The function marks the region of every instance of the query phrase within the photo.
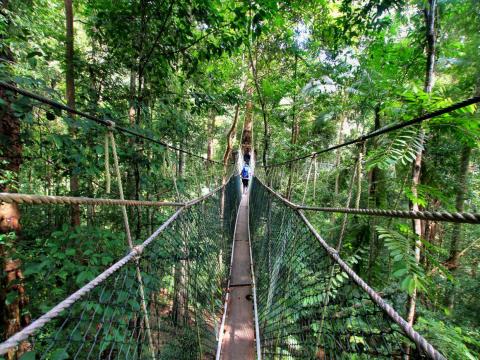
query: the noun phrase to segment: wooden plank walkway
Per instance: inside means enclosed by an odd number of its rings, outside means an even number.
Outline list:
[[[236,227],[230,283],[230,295],[227,304],[227,309],[224,333],[221,349],[221,359],[226,360],[231,360],[242,359],[247,360],[255,358],[255,339],[254,310],[252,288],[251,265],[248,228],[248,193],[243,195],[240,205]]]

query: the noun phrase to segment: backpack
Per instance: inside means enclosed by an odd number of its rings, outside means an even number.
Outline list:
[[[250,176],[249,175],[248,171],[246,167],[245,166],[242,170],[241,175],[241,177],[246,179]]]

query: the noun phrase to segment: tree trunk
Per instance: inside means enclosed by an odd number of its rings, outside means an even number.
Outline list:
[[[342,150],[338,149],[336,150],[335,167],[336,174],[335,177],[335,183],[332,206],[340,205],[337,200],[338,199],[340,182],[340,170],[339,168],[341,160],[341,154]],[[344,136],[343,132],[344,126],[346,119],[342,113],[342,117],[340,122],[340,126],[338,134],[338,142],[339,144],[343,142]],[[330,217],[330,221],[332,228],[335,223],[335,213],[332,213]]]
[[[13,236],[5,235],[4,240],[8,246],[0,245],[0,304],[2,304],[0,312],[0,328],[4,331],[0,335],[0,341],[4,340],[18,332],[30,322],[30,316],[26,309],[28,302],[24,287],[20,260],[15,258],[15,244],[18,240],[21,229],[20,221],[21,213],[17,204],[0,203],[0,234],[13,234]],[[20,120],[15,117],[11,108],[12,98],[8,96],[5,90],[0,89],[0,98],[4,101],[0,108],[0,180],[13,180],[0,183],[0,192],[13,192],[17,190],[15,185],[22,162],[22,143],[20,137]],[[20,358],[22,354],[28,351],[31,347],[28,341],[24,341],[19,345],[18,350],[12,349],[4,357],[9,360]],[[0,57],[11,62],[15,60],[13,54],[8,46],[4,44],[0,51]],[[0,14],[8,19],[5,13],[9,4],[7,0],[0,5]],[[6,303],[7,298],[11,299],[13,296],[13,300]],[[0,35],[0,41],[4,37]],[[2,177],[6,174],[6,179]]]
[[[74,61],[74,21],[72,0],[65,0],[66,30],[66,91],[67,105],[75,110],[75,104]],[[71,205],[71,225],[75,227],[80,225],[80,205]],[[79,180],[77,175],[70,175],[70,191],[73,196],[78,196],[79,186]],[[76,137],[76,131],[71,129],[70,133],[72,137]]]
[[[254,60],[252,53],[250,44],[248,48],[249,52],[250,66],[252,73],[256,90],[260,103],[262,111],[264,132],[263,137],[263,147],[262,162],[264,167],[267,166],[267,162],[269,146],[269,136],[268,119],[266,111],[266,103],[261,91],[258,79],[258,75],[256,65],[256,60]]]
[[[223,158],[223,179],[222,184],[225,184],[226,180],[226,176],[228,168],[228,164],[230,160],[232,153],[233,147],[233,143],[236,137],[237,127],[239,117],[240,109],[240,103],[237,103],[235,107],[235,112],[232,124],[227,134],[227,142],[225,152]],[[243,74],[242,81],[240,85],[240,90],[245,94],[247,79],[247,74]],[[243,68],[243,61],[242,66]]]
[[[464,207],[465,197],[468,190],[468,176],[472,149],[469,145],[464,145],[461,155],[459,172],[458,177],[458,184],[456,198],[456,210],[459,212],[464,212]],[[450,256],[446,263],[449,269],[454,270],[458,268],[460,255],[460,244],[462,236],[462,224],[455,224],[453,229],[452,240],[450,246]],[[480,96],[480,77],[477,83],[476,96]],[[453,306],[453,303],[448,305]]]
[[[381,171],[378,167],[374,167],[369,174],[369,187],[368,191],[369,195],[368,203],[368,207],[378,208],[382,208],[382,197],[385,193],[381,187],[382,183],[383,175]],[[382,247],[382,245],[374,229],[377,223],[377,219],[374,216],[370,221],[370,229],[372,229],[370,233],[370,247],[368,269],[368,280],[372,280],[373,268]],[[374,130],[381,129],[380,108],[378,104],[375,108],[374,126]],[[375,138],[373,144],[374,149],[377,142]]]
[[[226,149],[223,158],[224,174],[226,174],[228,163],[229,163],[233,147],[233,142],[236,136],[236,130],[238,122],[240,108],[240,104],[237,104],[235,108],[235,113],[232,124],[227,134],[227,140]]]
[[[363,168],[363,161],[365,150],[365,143],[361,143],[359,147],[359,151],[357,167],[356,172],[357,170],[357,182],[356,193],[355,208],[360,208],[360,203],[362,190]]]
[[[213,156],[213,144],[215,125],[216,115],[213,109],[210,113],[210,117],[207,130],[207,158],[208,160],[212,160]],[[210,165],[210,162],[207,164]]]
[[[135,199],[139,200],[141,192],[141,171],[137,157],[143,155],[139,154],[143,150],[137,150],[143,146],[143,141],[135,137],[133,141],[133,145],[134,153],[133,157],[134,165],[133,163],[134,179],[134,193]],[[138,90],[137,97],[139,104],[136,105],[135,120],[135,125],[140,125],[143,120],[141,117],[141,106],[144,102],[144,90],[146,81],[143,74],[139,73],[138,80]],[[135,207],[137,219],[137,226],[136,233],[137,239],[141,237],[142,220],[142,216],[141,207]],[[135,84],[132,84],[132,91]]]
[[[464,209],[465,196],[468,190],[468,175],[472,148],[467,145],[465,145],[462,150],[460,162],[460,166],[458,178],[458,184],[456,198],[456,210],[463,213]],[[450,245],[450,254],[449,258],[446,262],[446,267],[453,272],[459,267],[459,261],[461,256],[460,245],[462,238],[462,224],[454,224],[452,239]],[[456,289],[458,285],[453,284],[451,288],[449,289],[447,297],[447,305],[450,310],[454,308]]]
[[[456,198],[456,208],[457,212],[464,212],[464,207],[465,197],[468,190],[468,175],[472,148],[466,145],[465,145],[462,150],[460,162],[460,166],[458,178],[458,184]],[[450,246],[450,257],[448,261],[448,266],[452,271],[458,267],[458,263],[460,251],[460,244],[462,236],[462,224],[454,224],[452,239]]]
[[[184,324],[185,319],[186,289],[185,287],[186,283],[186,260],[179,260],[174,266],[174,297],[172,306],[173,320],[176,325],[180,326]]]
[[[179,178],[183,178],[185,167],[185,153],[181,151],[178,151],[178,155],[177,172],[177,177]],[[180,142],[180,146],[179,144],[180,149],[183,149],[183,142]]]
[[[336,152],[335,167],[336,172],[335,181],[334,195],[334,199],[338,199],[339,190],[340,172],[338,168],[339,168],[341,159],[341,154],[342,150],[338,149]],[[345,121],[345,116],[342,115],[338,136],[338,142],[339,144],[343,142],[344,136],[343,132]]]
[[[297,142],[299,133],[299,126],[298,119],[296,115],[296,109],[295,107],[296,97],[295,94],[293,97],[292,116],[291,143],[292,151],[295,151],[295,146]],[[293,178],[295,170],[294,168],[295,166],[294,162],[290,162],[289,165],[289,172],[288,170],[289,175],[286,194],[286,198],[290,201],[292,194],[292,186]],[[297,56],[295,56],[295,64],[294,77],[296,81],[297,60]]]
[[[136,121],[136,103],[135,99],[136,81],[136,75],[135,70],[131,69],[130,74],[130,78],[129,99],[129,121],[131,126],[134,126]]]
[[[134,170],[135,188],[135,192],[134,196],[135,200],[140,200],[141,186],[141,175],[140,168],[138,162],[139,161],[134,161],[134,167],[133,165]],[[142,207],[138,206],[136,207],[135,207],[137,218],[135,235],[137,240],[141,238],[142,220]],[[137,156],[136,154],[135,157]]]
[[[380,204],[380,199],[378,195],[378,180],[380,174],[380,170],[378,167],[374,167],[371,171],[369,175],[369,203],[373,204],[373,208],[378,208]],[[375,106],[374,130],[378,130],[381,126],[380,117],[380,106]],[[376,145],[376,141],[374,139],[374,145]]]
[[[431,93],[434,85],[435,45],[435,17],[437,0],[428,0],[428,5],[424,10],[426,26],[426,55],[427,59],[425,85],[424,89],[426,93]],[[423,149],[417,153],[413,166],[412,185],[412,193],[413,197],[418,197],[418,187],[420,183],[423,155]],[[425,227],[425,222],[416,218],[413,222],[413,230],[417,238],[415,245],[415,261],[419,264],[421,256],[421,243],[420,238],[424,236],[423,230]],[[411,325],[413,325],[415,318],[417,291],[416,287],[409,299],[409,305],[407,317],[407,322]],[[420,129],[420,142],[423,146],[425,135],[423,129]],[[412,211],[420,211],[418,203],[412,203]],[[410,349],[407,350],[407,356],[408,358]]]
[[[264,129],[263,140],[263,149],[262,162],[263,166],[267,166],[268,153],[269,149],[269,137],[270,137],[268,125],[268,121],[266,116],[264,113],[263,118],[263,125]]]
[[[28,300],[25,294],[20,260],[15,258],[15,244],[20,234],[21,227],[20,223],[21,213],[17,204],[0,203],[0,234],[6,234],[4,239],[7,246],[0,245],[0,258],[2,271],[0,289],[0,302],[2,306],[1,317],[3,333],[1,338],[6,339],[19,331],[30,322],[29,314],[25,310]],[[0,97],[5,103],[0,112],[0,137],[2,141],[2,150],[0,154],[1,173],[6,175],[14,181],[0,184],[0,192],[16,192],[15,184],[22,162],[22,144],[20,138],[20,120],[14,116],[10,107],[10,101],[4,90],[0,89]],[[12,350],[8,352],[6,358],[10,360],[21,356],[30,346],[28,342],[23,342],[20,346],[18,351]],[[13,297],[7,305],[6,300]]]
[[[317,173],[317,157],[315,154],[314,159],[314,170],[313,187],[313,203],[317,202],[316,201],[316,191]]]
[[[435,24],[436,9],[437,5],[437,0],[428,0],[429,5],[424,10],[426,29],[426,55],[427,57],[426,72],[424,89],[426,93],[431,93],[435,82],[435,65],[436,47]]]
[[[418,187],[420,184],[421,167],[423,155],[423,151],[420,151],[417,155],[414,163],[412,179],[412,195],[415,199],[418,195]],[[415,243],[415,259],[416,263],[420,263],[421,253],[421,239],[423,235],[424,221],[417,219],[413,219],[413,229],[416,236],[418,238]],[[417,290],[415,287],[409,301],[409,308],[407,318],[408,324],[413,325],[415,316],[416,300],[417,294]],[[412,211],[420,211],[420,208],[417,202],[412,203]],[[420,141],[423,145],[424,139],[424,133],[421,129],[420,137]]]
[[[136,137],[128,137],[127,142],[131,154],[133,150],[133,159],[129,158],[130,164],[127,168],[126,173],[126,197],[130,199],[137,193],[136,188],[138,169],[135,169],[136,165],[135,157],[136,141]],[[128,113],[129,123],[131,127],[135,127],[137,120],[136,116],[137,114],[136,108],[137,104],[136,94],[137,96],[136,79],[137,75],[133,64],[130,70],[129,97],[129,106]],[[130,219],[134,216],[134,214],[139,212],[139,207],[131,207],[127,209],[128,215]],[[134,236],[138,237],[138,221]]]
[[[223,158],[223,164],[222,183],[223,187],[226,183],[227,179],[228,166],[230,161],[233,147],[233,142],[235,138],[236,134],[236,130],[239,116],[240,104],[237,104],[235,108],[235,112],[232,124],[227,134],[227,140],[225,152]],[[221,203],[221,207],[220,211],[221,219],[224,220],[225,196],[225,188],[222,188]]]
[[[253,125],[253,102],[252,98],[253,92],[253,88],[247,88],[247,93],[248,99],[246,103],[246,107],[245,112],[243,129],[241,142],[241,146],[242,154],[248,154],[252,155],[251,153],[252,149]]]
[[[180,257],[174,268],[174,292],[173,307],[172,305],[174,320],[176,325],[185,325],[187,320],[188,312],[188,277],[189,273],[188,264],[189,253],[188,238],[182,235],[180,237],[181,244],[179,253]]]
[[[138,77],[137,95],[136,102],[137,102],[135,107],[136,111],[136,125],[140,124],[140,120],[142,113],[142,107],[144,103],[144,96],[145,80],[143,72],[139,72]]]
[[[306,196],[308,192],[308,187],[309,185],[312,168],[317,156],[313,155],[310,161],[310,163],[307,175],[304,192],[302,200],[302,204],[305,204]]]

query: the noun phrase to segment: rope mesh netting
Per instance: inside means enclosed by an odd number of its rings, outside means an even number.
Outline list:
[[[217,344],[217,338],[231,249],[231,243],[240,196],[238,177],[232,177],[223,189],[218,190],[208,197],[177,212],[170,223],[149,243],[138,257],[132,256],[126,264],[70,307],[48,322],[27,340],[32,346],[31,359],[185,359],[214,357]]]
[[[258,179],[254,179],[250,199],[250,228],[257,289],[258,317],[260,332],[262,355],[265,359],[392,359],[400,359],[405,353],[406,349],[410,347],[410,359],[426,357],[378,304],[372,300],[362,288],[333,259],[307,226],[300,213],[271,193]],[[354,268],[358,260],[354,255],[344,259],[345,263]]]

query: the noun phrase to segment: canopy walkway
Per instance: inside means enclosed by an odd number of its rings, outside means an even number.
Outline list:
[[[401,212],[385,212],[379,209],[319,208],[297,205],[284,198],[273,189],[277,175],[271,168],[310,158],[312,154],[260,169],[248,193],[242,197],[237,171],[232,168],[229,180],[204,196],[188,201],[171,203],[124,200],[113,133],[119,131],[161,143],[156,140],[117,126],[111,121],[97,121],[108,127],[120,194],[119,200],[66,197],[52,197],[21,194],[0,194],[0,201],[32,204],[92,203],[121,206],[129,252],[92,280],[0,345],[0,355],[11,355],[21,346],[27,344],[32,359],[160,359],[164,358],[219,359],[368,359],[401,359],[408,352],[410,358],[444,359],[447,354],[441,354],[396,312],[391,305],[368,285],[352,268],[353,258],[344,259],[320,235],[302,211],[348,212],[378,216],[433,219],[440,221],[480,223],[480,215],[467,213]],[[126,206],[172,206],[174,214],[141,244],[134,244],[131,239]],[[1,87],[70,112],[74,110],[2,82]],[[410,122],[414,124],[479,101],[475,98]],[[382,130],[330,148],[325,151],[360,142],[386,132]],[[183,344],[189,344],[190,353],[176,354]],[[95,117],[77,112],[81,116],[95,121]],[[398,125],[387,130],[392,131],[405,125]]]
[[[145,241],[90,282],[21,331],[0,345],[0,355],[26,341],[30,342],[38,358],[105,358],[134,359],[161,358],[163,352],[179,341],[187,341],[193,344],[191,358],[213,359],[217,350],[217,339],[223,339],[222,359],[241,359],[254,358],[257,348],[261,348],[257,358],[282,358],[323,359],[346,358],[354,354],[384,359],[400,356],[406,344],[417,346],[421,354],[433,359],[444,358],[430,344],[417,333],[339,257],[337,252],[326,244],[302,213],[255,177],[250,196],[250,210],[247,214],[247,195],[240,204],[240,186],[236,175],[224,186],[203,197],[182,206]],[[231,242],[235,232],[235,239],[228,293],[225,327],[220,325],[223,294]],[[253,262],[255,266],[256,295],[254,299],[247,226],[247,215],[250,221]],[[219,221],[222,193],[224,204],[223,221]],[[258,302],[258,317],[254,320],[254,302]],[[255,320],[261,331],[255,337]]]
[[[248,194],[244,194],[238,211],[235,229],[230,274],[225,304],[223,325],[220,331],[219,345],[217,351],[217,359],[253,359],[255,355],[255,338],[258,338],[258,317],[254,316],[254,310],[256,313],[256,295],[253,293],[254,289],[251,255],[251,251],[248,221],[249,221],[248,198]]]

